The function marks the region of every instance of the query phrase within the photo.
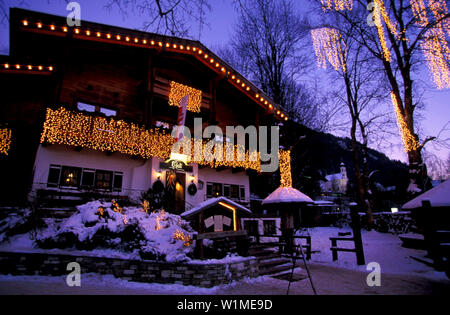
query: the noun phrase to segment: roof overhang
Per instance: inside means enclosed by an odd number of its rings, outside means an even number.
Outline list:
[[[233,86],[279,120],[284,121],[288,120],[287,114],[283,108],[279,105],[275,104],[273,100],[227,63],[198,41],[197,41],[122,28],[96,23],[83,21],[81,27],[68,27],[66,23],[66,18],[58,16],[16,8],[12,8],[10,16],[11,37],[14,37],[16,32],[25,32],[72,39],[126,46],[151,50],[171,52],[186,56],[192,56],[198,60],[213,71],[222,76]]]

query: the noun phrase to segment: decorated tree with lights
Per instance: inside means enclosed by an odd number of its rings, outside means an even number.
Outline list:
[[[321,8],[322,16],[332,24],[338,21],[352,28],[351,38],[359,43],[377,59],[377,64],[373,66],[374,71],[381,68],[390,90],[389,96],[392,102],[404,148],[407,154],[410,168],[410,184],[408,190],[414,194],[426,189],[427,177],[427,170],[422,158],[422,149],[427,142],[435,139],[435,137],[427,137],[423,139],[416,133],[415,118],[415,111],[418,105],[417,85],[415,79],[422,63],[427,63],[431,80],[437,89],[450,88],[450,55],[449,44],[447,39],[450,34],[448,9],[445,0],[392,0],[388,1],[378,0],[371,1],[351,0],[316,0],[315,3]]]
[[[389,123],[389,119],[379,105],[379,101],[383,94],[383,87],[380,83],[380,76],[372,71],[370,65],[373,61],[373,57],[365,50],[363,46],[351,38],[352,28],[345,24],[335,26],[339,28],[323,27],[310,30],[318,67],[326,69],[330,64],[333,71],[328,71],[335,86],[334,90],[330,88],[330,92],[334,101],[334,106],[345,105],[341,108],[350,119],[345,125],[350,127],[350,135],[357,188],[357,195],[361,208],[367,212],[369,225],[373,222],[372,213],[372,198],[369,186],[369,173],[370,175],[368,152],[369,132],[383,124]]]

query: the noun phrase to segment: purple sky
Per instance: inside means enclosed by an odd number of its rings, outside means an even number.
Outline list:
[[[210,25],[204,27],[200,40],[204,44],[213,50],[219,45],[223,45],[227,43],[232,32],[236,15],[231,4],[231,0],[212,0],[212,11],[207,14],[207,21]],[[423,112],[424,118],[422,125],[424,135],[436,135],[450,119],[450,89],[442,90],[432,89],[425,94],[426,111]],[[91,21],[106,24],[129,28],[141,29],[145,18],[138,16],[123,17],[118,10],[114,10],[108,11],[104,9],[105,0],[96,1],[88,0],[80,0],[82,20]],[[62,0],[30,1],[9,0],[5,2],[10,6],[18,6],[27,9],[39,11],[57,15],[67,16],[66,2]],[[406,161],[406,155],[401,148],[399,137],[393,140],[393,145],[384,151],[389,157],[400,160]],[[0,54],[8,54],[9,40],[9,32],[7,23],[0,26]],[[450,153],[448,150],[431,145],[427,148],[442,159],[446,160]],[[442,138],[450,138],[450,132],[441,135]],[[198,28],[191,33],[194,35],[198,34]],[[423,74],[428,76],[428,70],[424,69]],[[17,5],[21,2],[25,4]],[[312,46],[311,53],[313,53]]]

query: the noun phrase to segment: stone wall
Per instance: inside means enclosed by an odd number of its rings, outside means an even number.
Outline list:
[[[257,259],[252,257],[244,258],[240,260],[226,263],[214,263],[210,264],[200,263],[170,263],[140,260],[129,260],[125,259],[67,255],[59,254],[15,252],[0,252],[0,273],[16,275],[42,275],[55,276],[66,275],[71,272],[65,269],[70,262],[78,262],[81,267],[81,274],[88,273],[110,274],[123,279],[140,282],[165,283],[210,287],[246,277],[255,277],[259,275],[259,267]]]

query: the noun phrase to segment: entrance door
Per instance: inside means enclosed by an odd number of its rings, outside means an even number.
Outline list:
[[[176,173],[175,188],[175,213],[179,214],[185,211],[185,195],[186,175],[183,173]]]

